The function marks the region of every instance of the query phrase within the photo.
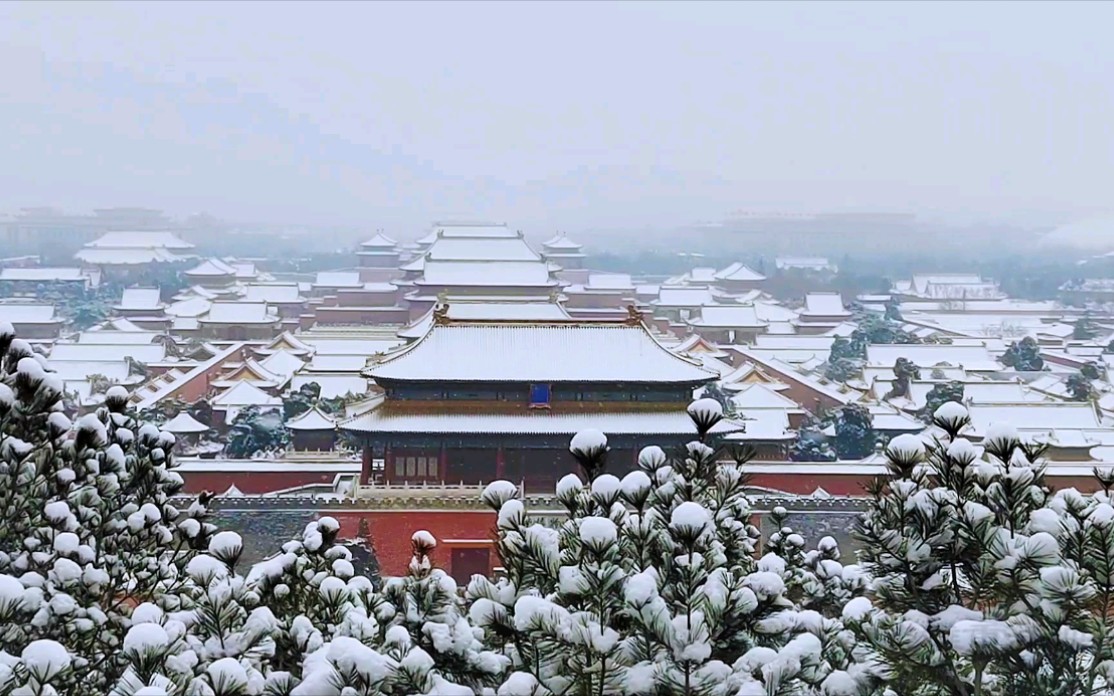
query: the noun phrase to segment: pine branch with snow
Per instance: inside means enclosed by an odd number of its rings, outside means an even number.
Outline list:
[[[499,693],[599,693],[721,695],[756,692],[780,694],[826,693],[823,680],[838,672],[829,686],[853,684],[857,690],[831,693],[864,694],[877,679],[857,663],[857,644],[841,624],[842,601],[863,591],[862,576],[845,570],[829,542],[815,552],[795,551],[801,575],[808,578],[807,600],[831,615],[804,609],[790,598],[785,578],[787,563],[768,553],[765,567],[753,559],[759,532],[749,524],[750,510],[741,463],[724,463],[721,453],[696,440],[671,457],[658,447],[646,447],[639,455],[639,468],[621,479],[600,472],[587,482],[572,474],[558,482],[556,494],[566,516],[556,529],[533,520],[511,484],[493,483],[483,498],[498,515],[497,549],[506,574],[500,581],[475,577],[467,589],[472,623],[483,631],[484,641],[510,658],[513,670]],[[714,416],[704,420],[705,432],[714,426]]]
[[[25,590],[21,608],[31,616],[5,635],[5,648],[11,655],[36,642],[55,641],[70,655],[70,669],[81,676],[67,693],[103,695],[128,667],[122,647],[133,604],[154,601],[171,608],[185,582],[185,565],[211,532],[203,502],[196,503],[185,517],[169,501],[184,485],[172,461],[173,436],[136,420],[122,388],[109,388],[102,407],[72,422],[63,412],[61,381],[51,370],[48,362],[5,329],[0,332],[0,511],[6,522],[0,526],[0,573],[16,578]]]
[[[1003,424],[991,425],[979,447],[961,437],[969,419],[960,404],[943,404],[933,422],[943,434],[920,448],[909,445],[887,449],[890,475],[873,487],[870,507],[855,531],[864,543],[862,559],[873,577],[873,601],[855,600],[845,608],[845,620],[888,671],[890,683],[927,693],[992,694],[1038,693],[1093,694],[1105,686],[1113,665],[1109,633],[1110,570],[1114,568],[1114,546],[1110,546],[1114,510],[1105,491],[1087,496],[1070,489],[1052,494],[1044,482],[1043,448],[1024,442],[1015,430]]]

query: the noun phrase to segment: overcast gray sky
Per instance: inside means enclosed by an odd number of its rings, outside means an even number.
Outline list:
[[[181,214],[203,210],[231,219],[409,227],[450,216],[505,220],[525,228],[633,227],[715,219],[735,209],[899,211],[1022,220],[1029,214],[1079,216],[1110,210],[1114,177],[1114,3],[682,3],[263,3],[37,3],[0,5],[0,208],[49,203],[75,211],[106,205],[150,205]]]

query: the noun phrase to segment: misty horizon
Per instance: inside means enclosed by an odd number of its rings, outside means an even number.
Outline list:
[[[0,55],[12,69],[0,112],[7,139],[0,171],[0,210],[50,205],[72,213],[116,206],[148,206],[179,217],[203,211],[231,221],[417,230],[438,219],[490,219],[531,231],[657,228],[719,221],[739,210],[791,212],[898,212],[952,222],[996,221],[1033,227],[1109,213],[1108,184],[1114,152],[1114,92],[1106,81],[1114,55],[1103,34],[1114,14],[1108,4],[542,4],[275,4],[160,4],[14,3],[0,6]]]

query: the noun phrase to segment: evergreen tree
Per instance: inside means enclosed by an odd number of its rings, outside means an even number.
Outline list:
[[[949,402],[964,403],[964,383],[957,381],[935,384],[926,396],[926,404],[917,416],[926,423],[931,423],[938,408],[943,404]]]
[[[1065,383],[1070,399],[1074,401],[1086,402],[1092,400],[1095,395],[1095,391],[1090,379],[1089,379],[1081,372],[1070,375],[1067,379]]]
[[[806,413],[805,420],[802,424],[790,449],[789,456],[790,460],[804,462],[818,462],[835,461],[837,456],[828,443],[827,438],[822,431],[822,424],[811,414]]]
[[[707,398],[690,407],[698,438],[672,457],[656,446],[641,450],[638,469],[619,479],[605,472],[608,443],[601,433],[585,430],[573,438],[570,449],[586,477],[568,475],[557,484],[557,496],[566,517],[557,529],[530,519],[513,483],[493,482],[484,493],[484,501],[498,513],[498,551],[507,576],[495,582],[477,575],[467,589],[473,623],[484,631],[486,641],[510,658],[513,671],[498,692],[502,694],[776,694],[820,693],[827,679],[839,672],[833,684],[852,667],[851,653],[838,618],[798,610],[787,594],[787,566],[771,556],[756,564],[753,556],[759,532],[746,522],[750,514],[740,462],[723,465],[719,454],[703,441],[723,414],[717,403]],[[804,570],[823,566],[819,555],[800,561]],[[823,583],[809,584],[803,579],[817,597],[824,594]],[[864,685],[874,679],[861,670]]]
[[[204,549],[211,531],[203,499],[184,512],[169,503],[184,483],[172,467],[173,436],[136,420],[128,408],[128,395],[120,386],[108,389],[103,407],[72,422],[62,412],[62,382],[25,342],[15,337],[10,325],[0,325],[0,516],[0,622],[5,653],[23,655],[22,665],[14,669],[33,694],[46,693],[46,686],[73,696],[103,696],[128,667],[124,642],[135,603],[172,606],[187,581],[185,569],[196,551]],[[53,656],[57,645],[67,655],[64,670]]]
[[[1040,347],[1032,337],[1027,336],[1021,340],[1011,343],[1001,360],[1003,364],[1018,371],[1042,371],[1044,367],[1044,362],[1040,355]]]
[[[1073,327],[1072,340],[1090,341],[1096,337],[1097,331],[1093,324],[1089,315],[1084,315],[1075,321]]]
[[[1106,378],[1106,369],[1104,364],[1094,361],[1092,361],[1087,363],[1080,368],[1080,374],[1088,380],[1098,380]]]
[[[257,406],[252,405],[241,409],[231,425],[225,451],[226,456],[233,458],[248,458],[260,452],[285,448],[288,441],[288,433],[284,425],[281,412],[274,410],[262,410]]]
[[[283,420],[287,421],[313,408],[320,399],[321,387],[317,382],[310,382],[302,385],[296,390],[286,395],[283,400]]]
[[[970,423],[966,410],[955,402],[938,407],[933,423],[943,435],[930,442],[908,435],[893,439],[887,450],[889,474],[872,486],[870,507],[855,531],[863,546],[861,558],[874,580],[872,597],[851,600],[843,610],[844,620],[901,693],[974,695],[978,694],[1098,694],[1113,676],[1110,603],[1114,598],[1114,516],[1108,491],[1085,497],[1072,488],[1052,494],[1044,480],[1043,448],[1022,441],[1015,430],[1003,425],[991,425],[979,448],[961,436]]]
[[[851,403],[843,406],[837,411],[834,423],[835,433],[834,446],[839,459],[861,459],[873,453],[877,438],[873,428],[872,416],[868,408],[860,404]]]

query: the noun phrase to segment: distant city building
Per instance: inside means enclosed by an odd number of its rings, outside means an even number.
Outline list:
[[[829,273],[834,274],[838,272],[838,267],[826,258],[820,257],[778,256],[775,260],[775,267],[779,270],[797,270],[815,273]]]

